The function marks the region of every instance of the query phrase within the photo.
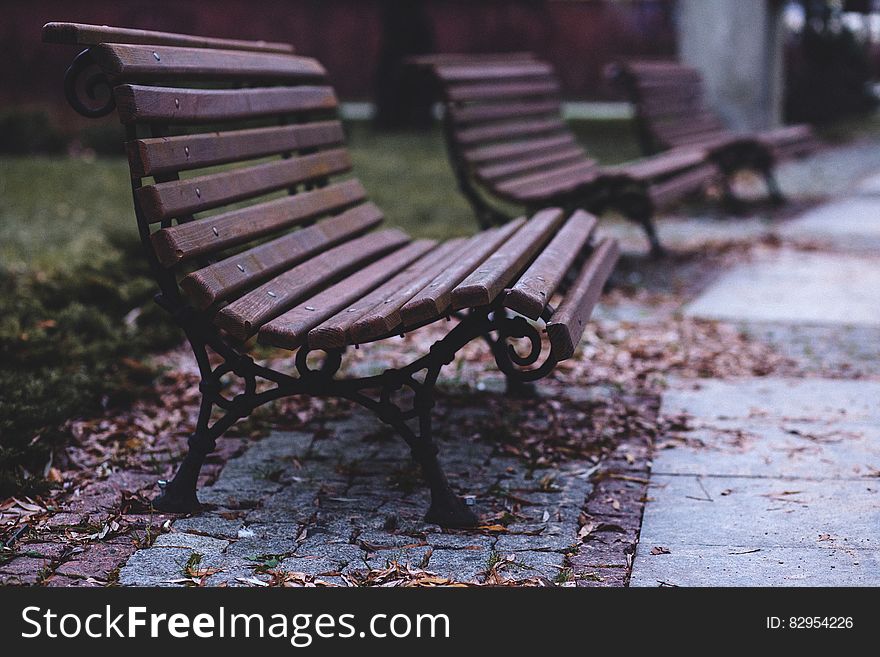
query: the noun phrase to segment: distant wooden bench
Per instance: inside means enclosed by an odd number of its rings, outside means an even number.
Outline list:
[[[411,239],[397,228],[377,229],[384,216],[357,179],[346,176],[352,164],[336,114],[337,100],[319,61],[291,54],[289,46],[50,22],[43,30],[44,41],[88,46],[70,68],[64,83],[71,105],[88,116],[106,115],[116,109],[124,127],[138,230],[159,289],[157,302],[173,316],[191,344],[201,373],[201,410],[189,451],[174,478],[153,503],[162,511],[189,512],[198,508],[196,481],[204,459],[226,429],[261,405],[290,394],[346,398],[364,406],[403,436],[423,470],[433,498],[426,520],[448,526],[473,525],[477,517],[452,490],[438,462],[430,424],[435,385],[441,369],[471,340],[486,339],[498,366],[511,382],[529,382],[549,374],[559,360],[571,358],[618,255],[615,241],[590,242],[596,219],[586,212],[551,208],[475,235],[443,242]],[[407,365],[373,376],[347,379],[338,374],[346,348],[391,338],[437,323],[447,331],[426,353]],[[291,374],[278,371],[256,362],[247,351],[256,342],[297,352]]]
[[[412,58],[412,64],[430,69],[438,80],[445,106],[446,144],[461,192],[472,205],[482,225],[487,226],[510,219],[496,201],[510,202],[532,211],[547,206],[585,209],[596,214],[615,209],[643,227],[655,253],[662,251],[652,220],[655,210],[702,189],[719,171],[700,149],[683,150],[612,167],[601,167],[587,154],[561,116],[560,85],[552,66],[529,53],[476,55],[441,54]]]
[[[697,69],[672,61],[623,61],[608,67],[606,74],[626,91],[635,107],[641,145],[645,153],[658,153],[674,149],[703,148],[726,176],[724,180],[728,196],[733,199],[729,184],[729,177],[742,169],[752,169],[764,175],[771,199],[778,202],[784,200],[773,173],[774,164],[782,160],[812,153],[819,145],[809,125],[796,125],[752,133],[736,133],[726,128],[719,115],[708,106],[704,96],[702,79]]]

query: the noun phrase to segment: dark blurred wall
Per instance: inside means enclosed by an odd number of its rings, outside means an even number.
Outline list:
[[[326,65],[343,99],[371,99],[381,54],[383,0],[277,0],[263,3],[250,0],[43,0],[39,2],[0,0],[0,55],[5,64],[0,70],[0,104],[60,102],[60,84],[64,69],[73,54],[69,48],[40,44],[41,24],[51,20],[89,22],[227,37],[268,39],[295,43],[299,53],[316,56]],[[558,65],[569,97],[593,99],[607,97],[611,92],[601,81],[602,64],[617,55],[672,55],[675,51],[672,0],[423,0],[424,11],[430,21],[437,51],[478,52],[531,49]]]

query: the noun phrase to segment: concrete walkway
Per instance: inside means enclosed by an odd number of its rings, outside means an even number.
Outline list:
[[[880,381],[814,378],[810,379],[779,379],[675,381],[663,400],[661,413],[689,415],[693,430],[660,444],[654,459],[647,502],[631,580],[632,586],[811,586],[880,585]],[[774,341],[784,353],[816,361],[818,371],[835,370],[835,376],[876,376],[880,370],[880,206],[879,173],[865,180],[846,196],[808,212],[778,230],[784,248],[757,254],[754,259],[725,273],[683,311],[690,316],[727,322]]]

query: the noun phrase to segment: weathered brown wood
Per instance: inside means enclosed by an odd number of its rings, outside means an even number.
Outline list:
[[[556,136],[519,142],[496,144],[469,149],[463,152],[464,158],[470,163],[478,164],[535,154],[551,152],[557,149],[575,144],[575,137],[571,134],[564,134]]]
[[[645,133],[650,135],[654,144],[661,148],[695,147],[709,151],[713,157],[720,157],[733,165],[737,156],[733,150],[740,147],[744,137],[726,129],[720,117],[706,104],[701,76],[696,69],[673,61],[659,62],[626,62],[612,68],[611,73],[623,82],[637,108],[637,115]],[[743,166],[752,166],[754,153],[765,149],[767,160],[772,162],[775,148],[758,133],[744,136],[752,139],[752,149],[744,149]],[[658,200],[675,191],[672,185],[655,192]],[[812,134],[809,126],[793,126],[794,130]]]
[[[525,98],[540,96],[555,96],[560,90],[559,82],[553,79],[530,82],[512,82],[508,83],[500,82],[481,84],[472,84],[453,86],[446,89],[447,98],[452,101],[460,102],[465,101]]]
[[[157,123],[178,123],[185,124],[240,120],[267,116],[336,109],[337,99],[332,88],[324,86],[275,87],[236,89],[197,89],[154,87],[139,85],[118,85],[113,91],[121,121],[126,124],[142,122]]]
[[[151,237],[157,257],[164,266],[172,266],[189,259],[220,251],[265,235],[316,219],[323,214],[344,209],[365,199],[366,191],[358,180],[348,180],[315,190],[292,195],[163,229],[154,232]]]
[[[395,290],[388,292],[384,299],[355,320],[348,329],[347,338],[350,344],[361,344],[383,337],[402,326],[400,308],[434,279],[438,274],[446,269],[459,259],[467,242],[466,238],[456,238],[443,243],[430,254],[430,261],[411,279]]]
[[[497,185],[498,193],[519,201],[532,201],[538,199],[549,199],[557,195],[572,192],[585,185],[592,183],[600,177],[600,171],[594,162],[588,160],[547,170],[542,172],[508,180]]]
[[[306,341],[309,331],[393,276],[429,251],[435,243],[429,240],[419,240],[397,250],[328,288],[287,311],[266,324],[260,329],[258,338],[261,343],[289,349],[296,349]]]
[[[607,237],[599,243],[560,305],[554,313],[547,325],[547,331],[554,357],[560,360],[570,358],[574,353],[587,322],[600,296],[603,286],[613,270],[619,255],[617,242]]]
[[[244,340],[250,337],[264,324],[288,310],[304,298],[332,285],[342,277],[355,272],[357,277],[363,271],[362,267],[402,247],[410,241],[408,236],[395,228],[371,233],[339,245],[285,271],[235,300],[220,310],[215,318],[215,323],[237,339]]]
[[[414,295],[401,309],[401,317],[405,327],[417,326],[443,315],[449,310],[452,298],[452,290],[498,248],[502,244],[524,225],[526,219],[522,218],[508,223],[501,227],[482,232],[469,240],[462,249],[462,256],[439,273],[421,290]]]
[[[324,78],[327,72],[315,59],[295,55],[183,47],[102,43],[91,48],[95,60],[113,83],[183,79],[194,80],[222,79],[230,81],[265,80],[311,80]]]
[[[514,61],[531,60],[535,59],[534,53],[526,51],[516,51],[500,53],[435,53],[424,55],[417,55],[406,58],[407,65],[426,67],[434,67],[440,65],[446,65],[468,63],[490,63],[494,62],[507,63]]]
[[[501,245],[461,282],[452,290],[451,305],[453,310],[485,306],[491,303],[524,269],[555,232],[564,219],[564,212],[556,207],[537,212],[523,227]]]
[[[256,284],[340,242],[362,233],[379,224],[382,219],[382,212],[370,202],[312,226],[288,234],[235,255],[191,273],[182,279],[181,287],[198,308],[207,308],[218,301],[235,295],[248,287]]]
[[[653,203],[657,206],[661,206],[700,190],[714,177],[718,175],[718,168],[713,163],[707,163],[691,169],[670,179],[651,185],[649,189],[649,195]]]
[[[448,109],[454,122],[458,124],[465,124],[516,118],[525,118],[535,116],[547,115],[559,117],[562,107],[557,99],[545,100],[495,103],[488,104],[484,103],[449,107]]]
[[[573,214],[512,287],[505,291],[503,305],[535,321],[539,318],[568,271],[587,246],[597,223],[595,216],[579,210]]]
[[[334,149],[305,156],[282,160],[181,180],[145,186],[137,190],[135,195],[145,217],[151,222],[195,213],[292,186],[304,182],[346,172],[352,167],[348,151],[344,149]]]
[[[63,22],[49,22],[42,29],[42,42],[71,45],[95,45],[101,43],[117,43],[177,46],[283,53],[294,53],[293,44],[270,42],[208,37],[156,31]]]
[[[341,123],[337,121],[322,121],[306,124],[281,126],[146,139],[140,139],[126,144],[132,176],[145,177],[262,157],[304,149],[343,144],[344,136]]]
[[[685,151],[670,151],[613,167],[605,168],[606,172],[628,176],[636,180],[646,181],[671,175],[698,165],[705,162],[705,153],[697,149]]]
[[[549,119],[530,120],[507,122],[470,128],[458,131],[457,138],[462,145],[468,145],[493,141],[534,136],[566,130],[566,125],[558,118],[547,118]]]
[[[496,80],[509,80],[521,78],[546,77],[553,74],[552,66],[536,60],[522,60],[514,62],[475,62],[452,64],[443,64],[436,67],[436,74],[443,80],[448,83],[477,82]]]
[[[308,347],[314,349],[339,349],[354,343],[351,331],[352,327],[369,313],[374,312],[382,313],[386,318],[390,313],[390,309],[401,306],[419,289],[413,289],[416,284],[427,276],[432,276],[448,263],[448,255],[453,248],[464,239],[450,241],[432,250],[405,269],[369,293],[359,298],[310,331],[308,337]],[[387,335],[387,329],[383,335]]]
[[[509,160],[487,166],[479,167],[475,170],[476,175],[482,180],[489,182],[497,182],[502,179],[516,175],[523,175],[557,165],[570,164],[589,161],[592,165],[596,164],[594,160],[587,158],[585,152],[577,146],[559,148],[546,154]]]

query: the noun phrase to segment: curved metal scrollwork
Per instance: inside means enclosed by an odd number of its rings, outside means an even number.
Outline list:
[[[319,368],[315,369],[310,368],[308,364],[308,355],[313,352],[303,345],[297,352],[295,360],[296,368],[301,377],[314,377],[319,376],[326,379],[332,378],[338,371],[341,366],[342,358],[342,350],[326,351]]]
[[[76,57],[66,72],[64,80],[64,91],[66,99],[76,112],[88,118],[97,118],[107,115],[115,109],[116,105],[111,86],[105,74],[95,62],[89,50],[85,50]]]
[[[497,366],[508,378],[522,382],[531,382],[546,376],[558,362],[552,351],[546,356],[544,362],[537,367],[526,369],[538,362],[542,351],[542,341],[540,329],[520,316],[512,317],[496,312],[492,321],[499,338],[491,346]],[[527,339],[529,348],[523,356],[511,341],[516,339]]]

